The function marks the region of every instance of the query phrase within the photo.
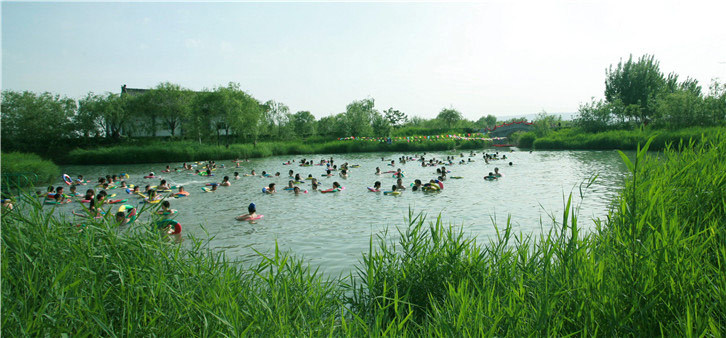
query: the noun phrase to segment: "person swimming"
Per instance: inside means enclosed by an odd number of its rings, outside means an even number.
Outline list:
[[[240,178],[239,173],[240,172],[234,172],[234,174],[233,178],[236,180],[238,180]]]
[[[178,191],[175,195],[178,197],[185,196],[189,196],[189,192],[185,191],[184,187],[183,186],[179,186]]]
[[[265,193],[269,194],[276,193],[275,187],[275,183],[270,183],[268,187],[264,187],[262,191]]]
[[[397,190],[404,190],[407,189],[403,186],[402,179],[398,178],[395,187],[396,185]]]
[[[228,176],[224,176],[223,180],[224,181],[219,184],[222,186],[231,186],[231,181],[230,183],[229,178]]]
[[[248,207],[248,213],[243,215],[238,216],[237,215],[236,220],[241,221],[245,221],[258,219],[259,218],[263,216],[256,213],[256,206],[254,203],[250,203]]]
[[[374,192],[379,192],[381,187],[381,183],[380,181],[376,181],[371,189],[370,187],[369,190],[369,191]]]
[[[503,174],[499,173],[499,168],[497,167],[495,167],[494,172],[494,176],[498,177],[502,177],[502,175]]]
[[[497,179],[497,177],[493,172],[489,172],[488,176],[485,176],[484,179],[487,180],[492,181]]]
[[[376,167],[376,170],[375,175],[381,175],[382,173],[381,174],[381,169],[378,167]]]

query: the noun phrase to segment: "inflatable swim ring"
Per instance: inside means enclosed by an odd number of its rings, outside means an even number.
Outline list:
[[[463,177],[461,176],[452,176],[449,178],[454,179],[463,179]]]
[[[242,215],[235,218],[236,220],[241,221],[249,221],[256,220],[260,219],[264,217],[264,215],[259,214],[254,217],[249,217],[249,214],[245,214],[247,215]]]
[[[65,174],[63,174],[62,177],[63,181],[68,185],[71,185],[72,183],[72,181],[69,175]]]
[[[168,211],[161,210],[157,211],[157,214],[162,215],[173,215],[178,213],[178,210],[174,209],[172,209]]]
[[[157,229],[162,229],[167,227],[171,227],[173,230],[168,234],[177,234],[181,233],[182,229],[181,225],[178,221],[171,219],[166,219],[156,222]]]
[[[344,187],[339,187],[341,188],[335,188],[337,189],[331,188],[326,190],[322,190],[319,192],[323,193],[327,193],[338,192],[345,189]]]
[[[56,200],[48,200],[44,201],[44,204],[52,205],[61,204],[65,204],[71,202],[70,198],[65,200],[60,202],[61,203],[54,201]]]
[[[116,200],[109,200],[108,203],[111,204],[124,203],[128,201],[128,199],[122,199],[124,200],[118,199]]]
[[[367,187],[368,190],[372,192],[380,192],[380,190],[378,189],[376,189],[372,187]]]
[[[134,208],[134,206],[133,205],[125,204],[120,206],[119,205],[118,212],[125,212],[126,210],[130,210]]]
[[[189,196],[190,193],[187,191],[183,191],[185,192],[178,192],[174,194],[174,195],[178,197],[185,196]]]
[[[386,191],[385,190],[384,195],[397,196],[401,194],[401,192],[397,191]]]

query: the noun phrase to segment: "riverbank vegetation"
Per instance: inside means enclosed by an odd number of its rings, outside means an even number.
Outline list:
[[[631,57],[627,60],[621,60],[616,67],[611,66],[606,73],[605,100],[594,99],[581,105],[577,116],[572,123],[573,129],[549,133],[534,133],[519,136],[518,144],[523,147],[533,147],[537,149],[632,149],[652,136],[656,136],[655,149],[662,149],[666,142],[677,143],[682,140],[686,142],[693,138],[698,139],[701,133],[713,133],[716,128],[724,128],[726,121],[726,85],[715,81],[710,85],[708,93],[704,94],[701,86],[695,79],[687,78],[681,81],[678,74],[671,73],[666,76],[662,73],[658,61],[652,56],[646,55],[636,60]]]
[[[726,135],[719,133],[710,138],[688,144],[678,151],[670,147],[656,157],[647,153],[648,144],[632,159],[622,156],[631,173],[608,219],[595,222],[595,231],[587,232],[569,199],[555,227],[539,236],[515,233],[509,224],[500,224],[496,237],[483,243],[466,236],[462,228],[443,225],[440,218],[428,223],[423,216],[411,215],[410,224],[394,234],[380,233],[350,276],[326,277],[304,264],[302,259],[277,250],[246,267],[226,260],[224,254],[206,249],[205,242],[192,239],[183,245],[172,244],[143,223],[121,232],[106,219],[86,221],[84,231],[31,199],[2,214],[2,335],[206,335],[210,334],[282,336],[341,335],[357,336],[386,335],[456,336],[633,335],[718,336],[726,330],[726,264]],[[585,183],[579,194],[588,195]]]
[[[570,128],[554,131],[545,137],[537,138],[533,133],[522,135],[519,142],[520,146],[532,147],[539,150],[569,149],[598,150],[618,149],[625,150],[635,150],[639,144],[644,144],[650,137],[654,138],[650,150],[663,150],[669,144],[677,145],[682,142],[687,144],[692,140],[698,143],[701,139],[702,135],[711,136],[724,131],[724,127],[691,127],[675,130],[670,130],[647,128],[632,130],[612,130],[595,133],[588,133],[576,128]],[[522,140],[528,135],[528,139]]]
[[[346,106],[344,111],[318,118],[308,111],[293,112],[284,103],[273,100],[260,102],[235,83],[194,91],[166,81],[151,89],[122,88],[121,93],[89,94],[77,100],[55,94],[6,91],[2,92],[2,142],[4,151],[34,152],[58,161],[73,150],[161,142],[193,142],[203,145],[253,144],[263,142],[289,142],[312,143],[316,140],[330,141],[350,137],[393,137],[485,133],[499,123],[525,120],[524,118],[499,121],[491,114],[472,120],[465,119],[461,112],[452,107],[442,108],[434,119],[426,119],[408,114],[392,107],[384,109],[376,107],[374,98],[356,99]],[[592,134],[616,130],[634,131],[645,128],[669,131],[692,127],[724,126],[726,119],[726,85],[714,81],[706,94],[696,80],[689,78],[681,79],[676,73],[664,74],[654,56],[646,55],[636,60],[631,57],[606,70],[604,99],[582,104],[574,121],[563,121],[559,116],[541,113],[533,121],[532,134],[514,136],[510,142],[525,147],[536,145],[534,139],[547,138],[553,131],[571,126],[577,128],[569,132]],[[578,138],[571,138],[567,145],[576,148]],[[540,145],[556,146],[557,142],[544,142]]]
[[[162,83],[151,89],[135,89],[123,87],[121,94],[107,93],[103,95],[92,93],[77,101],[49,93],[41,93],[4,91],[2,101],[3,147],[8,150],[27,151],[58,159],[74,149],[88,149],[118,145],[134,145],[140,142],[193,142],[206,145],[224,145],[265,142],[306,142],[319,139],[330,141],[346,137],[378,137],[475,133],[497,124],[497,118],[489,114],[476,121],[465,120],[455,108],[444,108],[434,120],[413,117],[393,108],[382,111],[375,107],[375,99],[369,98],[353,101],[345,107],[345,111],[317,119],[308,111],[291,112],[285,104],[273,100],[261,102],[242,90],[237,83],[199,91],[192,91],[170,83]]]
[[[280,155],[334,154],[364,152],[383,152],[390,151],[407,153],[433,151],[473,149],[480,149],[491,144],[491,141],[477,140],[444,139],[412,142],[372,142],[352,140],[319,142],[315,143],[311,142],[290,141],[284,142],[260,142],[256,144],[233,144],[229,146],[201,144],[193,142],[158,142],[146,144],[112,146],[86,150],[78,148],[59,161],[70,164],[122,164],[145,163],[174,162],[186,162],[193,161],[256,158]]]
[[[22,187],[28,186],[32,187],[38,184],[43,184],[51,182],[57,179],[60,174],[60,168],[52,162],[41,158],[40,156],[33,154],[15,152],[5,153],[3,152],[1,156],[2,165],[3,185],[21,186]],[[22,175],[26,178],[21,178]]]

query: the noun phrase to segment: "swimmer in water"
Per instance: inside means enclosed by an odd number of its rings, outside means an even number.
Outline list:
[[[240,178],[239,173],[240,172],[234,172],[234,174],[233,178],[236,180],[238,180]],[[238,163],[239,165],[239,162]]]
[[[183,186],[179,186],[178,191],[175,195],[178,197],[184,196],[188,196],[189,194],[189,192],[185,191],[185,190]]]
[[[161,209],[156,213],[162,215],[167,215],[175,213],[175,210],[171,209],[170,208],[170,202],[166,200],[161,203]]]
[[[119,226],[127,225],[127,224],[131,223],[135,220],[136,216],[136,208],[131,208],[129,211],[128,216],[125,212],[121,211],[120,211],[116,213],[116,220]]]
[[[163,179],[160,182],[159,186],[157,186],[157,189],[160,190],[168,190],[171,188],[167,185],[167,181]]]
[[[375,175],[381,175],[381,169],[378,167],[376,167],[376,170]]]
[[[347,170],[343,169],[344,170],[341,170],[340,176],[343,178],[347,179],[348,177]]]
[[[301,192],[299,187],[295,186],[293,189],[293,191],[295,195],[299,195],[300,193]]]
[[[407,189],[403,186],[402,179],[398,178],[400,179],[397,179],[397,182],[395,186],[397,189],[398,190],[403,190]]]
[[[487,180],[492,181],[497,179],[497,175],[496,177],[493,172],[489,172],[488,176],[485,176],[484,179]]]
[[[371,190],[369,191],[375,192],[379,192],[381,187],[381,182],[379,181],[377,181],[374,183],[373,190]]]
[[[229,178],[228,176],[224,176],[223,181],[223,182],[219,184],[222,186],[231,186],[231,181],[230,183]]]
[[[235,218],[239,221],[243,221],[252,220],[259,218],[256,212],[256,207],[254,203],[250,203],[248,207],[248,213],[243,215],[238,216]]]
[[[499,168],[497,167],[495,167],[494,172],[494,176],[498,177],[502,177],[502,175],[503,174],[499,173]]]
[[[268,187],[263,188],[263,192],[269,194],[276,193],[275,187],[275,183],[270,183]]]

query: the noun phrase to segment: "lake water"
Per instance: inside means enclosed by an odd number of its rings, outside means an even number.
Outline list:
[[[385,171],[401,168],[405,172],[404,185],[408,186],[416,178],[425,182],[435,177],[435,167],[423,167],[417,160],[398,165],[398,157],[416,154],[380,153],[292,156],[282,156],[250,160],[237,169],[231,161],[216,161],[227,166],[214,172],[215,177],[201,177],[184,172],[160,173],[167,166],[180,167],[182,163],[167,163],[117,166],[64,166],[62,170],[73,177],[80,174],[91,180],[106,174],[129,173],[127,182],[143,186],[147,184],[158,185],[159,179],[143,179],[151,170],[173,184],[182,185],[192,194],[188,197],[170,200],[173,209],[180,210],[175,218],[183,225],[183,234],[206,238],[205,228],[211,238],[211,246],[225,251],[231,260],[248,261],[258,259],[255,250],[265,253],[273,251],[276,240],[281,250],[290,250],[329,274],[348,273],[359,260],[362,252],[368,252],[370,238],[389,228],[389,234],[396,234],[395,226],[405,226],[409,210],[427,213],[429,220],[435,220],[440,213],[444,222],[462,226],[468,234],[475,235],[481,244],[495,234],[494,219],[501,229],[510,215],[516,233],[535,234],[552,227],[551,214],[561,220],[564,202],[569,194],[573,194],[573,203],[580,205],[580,226],[587,229],[593,227],[591,219],[606,216],[609,205],[616,196],[626,175],[625,169],[616,151],[519,151],[509,152],[501,151],[508,159],[485,163],[480,152],[466,165],[445,165],[451,172],[448,177],[460,175],[463,179],[446,179],[444,189],[438,193],[413,192],[409,189],[399,196],[387,196],[366,190],[376,181],[381,181],[383,190],[389,190],[396,180],[391,174],[375,175],[376,166]],[[330,188],[335,180],[346,188],[338,193],[324,194],[313,192],[297,195],[281,189],[287,186],[289,169],[306,177],[311,174],[318,179],[322,189]],[[304,158],[318,161],[332,157],[338,165],[347,162],[361,167],[351,169],[348,180],[336,175],[329,178],[322,177],[325,166],[304,167],[282,164],[288,160]],[[241,177],[229,187],[219,187],[217,192],[204,193],[201,188],[208,182],[220,182],[225,175],[232,177],[235,170],[242,175],[254,169],[258,175],[264,170],[270,173],[281,172],[281,177]],[[249,202],[254,202],[264,218],[254,223],[236,221],[234,217],[246,213]],[[503,177],[496,181],[484,181],[483,176],[499,167]],[[595,174],[599,175],[581,199],[579,187]],[[270,195],[261,192],[262,187],[276,182],[278,193]],[[135,204],[140,200],[117,189],[111,191]],[[448,152],[436,152],[425,155],[441,159],[459,154]],[[59,207],[64,213],[80,207],[75,203]],[[396,167],[387,166],[391,158],[396,160]],[[298,186],[310,189],[309,181]],[[79,192],[84,192],[90,185],[79,187]],[[469,160],[469,153],[465,151],[463,159]]]

